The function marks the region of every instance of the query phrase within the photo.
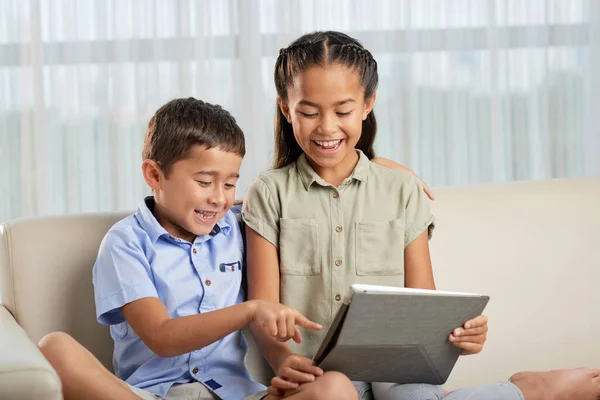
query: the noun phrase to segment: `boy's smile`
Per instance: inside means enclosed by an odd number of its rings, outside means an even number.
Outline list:
[[[208,149],[199,145],[192,148],[186,158],[175,163],[166,175],[149,160],[145,160],[146,167],[145,176],[149,173],[151,177],[149,184],[153,189],[156,205],[153,213],[161,225],[172,235],[188,241],[193,242],[196,236],[209,234],[218,222],[232,206],[235,199],[235,185],[238,180],[242,157],[235,153],[224,151],[216,147]]]

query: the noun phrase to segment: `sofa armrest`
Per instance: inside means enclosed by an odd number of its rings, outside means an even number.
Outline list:
[[[37,347],[28,337],[5,307],[0,306],[0,399],[13,399],[62,400],[61,383],[56,373]]]

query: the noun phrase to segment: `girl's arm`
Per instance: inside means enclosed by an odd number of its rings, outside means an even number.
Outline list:
[[[277,248],[252,229],[246,225],[248,294],[249,300],[264,300],[279,303],[280,279],[278,253]],[[293,354],[286,343],[280,342],[263,329],[255,325],[251,325],[250,328],[253,335],[264,356],[274,371],[278,372],[288,357]],[[315,371],[305,371],[316,376],[319,372],[314,366]],[[294,340],[300,339],[297,328]]]
[[[428,229],[424,229],[426,230],[421,234],[406,247],[404,253],[404,261],[405,287],[410,288],[414,288],[436,290],[435,286],[429,249]]]
[[[405,248],[404,258],[405,266],[405,287],[435,290],[435,286],[432,269],[428,243],[428,232],[427,229]],[[449,340],[456,346],[463,350],[463,355],[469,355],[481,352],[487,337],[488,325],[487,327],[488,318],[482,315],[472,320],[468,321],[461,327],[455,329],[449,336]]]

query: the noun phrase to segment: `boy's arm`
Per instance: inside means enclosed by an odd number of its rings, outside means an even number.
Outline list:
[[[391,160],[385,158],[377,157],[370,160],[373,162],[389,169],[402,171],[413,175],[417,177],[423,186],[424,191],[431,200],[435,200],[433,193],[426,183],[419,178],[415,173],[415,172],[410,169]]]
[[[275,302],[256,300],[246,302],[210,312],[175,318],[171,318],[161,301],[154,297],[146,297],[131,302],[120,308],[123,316],[146,345],[156,354],[162,357],[170,357],[187,353],[204,347],[250,324],[262,326],[266,336],[284,340],[299,336],[296,325],[311,329],[320,329],[320,325],[311,322],[295,310]]]
[[[204,347],[246,326],[252,321],[252,317],[256,304],[252,302],[243,303],[222,309],[206,313],[177,318],[171,318],[162,302],[158,298],[148,297],[130,302],[121,308],[121,312],[127,321],[142,340],[154,353],[161,357],[171,357],[193,351]]]

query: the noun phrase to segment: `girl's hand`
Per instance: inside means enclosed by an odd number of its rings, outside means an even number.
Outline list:
[[[323,370],[313,364],[312,360],[302,356],[292,354],[287,357],[279,369],[276,376],[271,380],[271,386],[267,387],[267,391],[270,395],[277,396],[283,396],[288,391],[297,389],[301,383],[305,383],[312,382],[320,376],[323,375]]]
[[[449,336],[449,340],[456,346],[463,349],[462,355],[469,355],[476,354],[482,351],[485,342],[487,338],[488,326],[488,317],[481,315],[467,322],[462,326],[464,327],[456,328]]]

